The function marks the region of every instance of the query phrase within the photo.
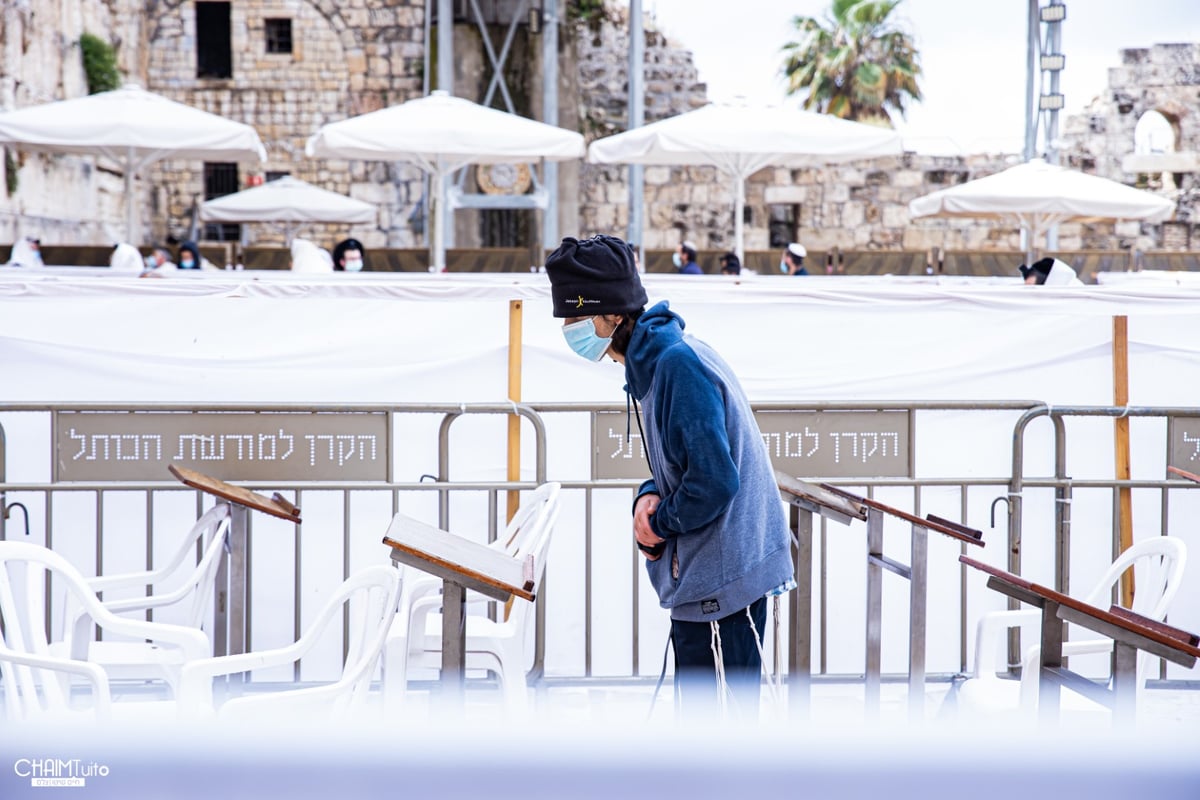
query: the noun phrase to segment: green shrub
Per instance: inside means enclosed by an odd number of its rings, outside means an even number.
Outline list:
[[[115,49],[107,42],[91,33],[84,33],[81,37],[79,43],[82,51],[83,63],[89,95],[119,88],[121,81],[117,67]]]

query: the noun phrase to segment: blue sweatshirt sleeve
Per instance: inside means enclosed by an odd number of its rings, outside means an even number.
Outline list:
[[[724,387],[719,379],[707,370],[690,350],[682,348],[675,355],[660,362],[660,395],[658,404],[664,455],[681,477],[677,488],[663,495],[659,485],[661,501],[650,522],[657,536],[666,538],[702,529],[726,511],[740,487],[740,481],[727,434]]]

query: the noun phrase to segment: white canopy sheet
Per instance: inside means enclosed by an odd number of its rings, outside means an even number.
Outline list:
[[[551,310],[545,274],[487,276],[253,273],[205,273],[170,281],[147,281],[106,273],[103,280],[73,270],[47,269],[37,272],[0,270],[0,359],[5,375],[0,399],[11,401],[100,401],[455,402],[504,400],[506,393],[508,300],[524,299],[523,399],[530,402],[623,400],[621,367],[589,364],[567,350]],[[753,401],[968,400],[1044,400],[1055,405],[1112,403],[1111,316],[1129,315],[1131,404],[1194,405],[1200,380],[1200,287],[1140,283],[1056,289],[1028,287],[1013,281],[977,283],[822,278],[646,276],[651,303],[667,297],[693,334],[715,346],[735,368]]]
[[[216,272],[140,281],[103,270],[0,270],[0,400],[11,402],[494,403],[506,400],[509,300],[523,300],[523,401],[534,403],[570,402],[624,403],[622,366],[581,360],[564,344],[544,274],[430,275]],[[695,335],[711,343],[733,366],[753,402],[1045,401],[1056,405],[1111,405],[1113,315],[1128,315],[1130,399],[1134,405],[1197,406],[1200,369],[1200,286],[1130,284],[1053,289],[1004,280],[654,276],[644,279],[651,302],[667,297]],[[921,513],[939,513],[985,530],[987,561],[1004,564],[1004,513],[988,528],[991,506],[1011,469],[1013,424],[1019,413],[950,412],[923,417],[914,453],[916,477],[1000,477],[1002,485],[971,492],[965,517],[955,488],[930,487],[921,495]],[[590,521],[599,535],[592,556],[595,573],[608,575],[609,612],[596,622],[595,674],[624,674],[630,654],[629,490],[598,490]],[[558,674],[583,674],[583,498],[575,492],[561,515],[548,591],[556,598],[548,636],[547,669]],[[1079,489],[1072,507],[1072,574],[1080,586],[1109,563],[1112,501],[1108,491]],[[275,616],[255,619],[257,646],[291,642],[291,561],[275,552],[256,560],[255,604]],[[831,585],[827,613],[834,619],[863,619],[862,537],[830,537],[827,561]],[[504,480],[507,465],[502,426],[464,423],[469,436],[451,444],[454,480]],[[1024,575],[1052,583],[1054,500],[1050,489],[1032,489],[1024,501]],[[51,474],[45,422],[35,431],[19,412],[0,414],[8,439],[8,481],[44,481]],[[1076,479],[1113,476],[1112,420],[1086,419],[1071,422],[1069,473]],[[583,419],[552,419],[548,471],[551,480],[587,479],[590,469],[587,425]],[[412,482],[435,467],[436,416],[399,422],[398,439],[415,444],[393,454],[396,479]],[[341,580],[341,539],[335,536],[305,536],[302,543],[305,592],[328,591]],[[387,496],[357,500],[354,565],[379,561],[378,535],[393,511]],[[1162,479],[1164,427],[1160,421],[1133,420],[1133,478]],[[638,655],[642,664],[658,664],[667,621],[640,575]],[[889,584],[884,671],[904,670],[907,624],[899,585]],[[862,673],[862,627],[831,626],[827,667],[834,673]],[[931,591],[939,597],[958,597],[957,542],[931,538]],[[338,530],[346,513],[337,495],[305,494],[305,530]],[[1026,475],[1054,474],[1051,427],[1042,420],[1031,426]],[[53,518],[56,529],[89,531],[90,502],[65,494]],[[958,670],[958,636],[938,635],[929,642],[928,667],[932,672]],[[138,529],[146,515],[144,500],[107,500],[108,525]],[[1136,495],[1137,537],[1156,535],[1163,506],[1160,497]],[[1181,593],[1171,620],[1186,629],[1200,628],[1200,586]],[[1195,500],[1181,497],[1171,502],[1169,528],[1194,542]],[[107,536],[104,566],[137,569],[143,554]],[[1003,607],[1003,598],[974,581],[970,586],[970,632],[978,613]],[[957,631],[957,602],[931,603],[929,630]],[[97,551],[89,535],[57,537],[85,566]],[[912,493],[882,489],[877,497],[910,508]],[[533,447],[522,448],[522,476],[532,479]],[[437,512],[406,497],[407,513]],[[329,651],[329,670],[340,667],[340,652]],[[480,510],[471,505],[454,519],[469,519]],[[1170,676],[1195,676],[1172,665]]]

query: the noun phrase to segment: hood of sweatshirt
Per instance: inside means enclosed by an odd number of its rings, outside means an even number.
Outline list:
[[[669,309],[669,301],[661,301],[645,311],[637,321],[627,349],[625,365],[626,391],[639,401],[644,398],[651,385],[656,363],[663,352],[682,341],[685,324],[681,317]]]

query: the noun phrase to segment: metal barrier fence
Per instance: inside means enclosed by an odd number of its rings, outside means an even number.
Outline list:
[[[387,555],[380,541],[390,517],[400,510],[492,540],[504,525],[503,493],[527,490],[549,479],[561,482],[565,498],[537,617],[534,671],[546,681],[619,681],[657,675],[667,614],[657,609],[629,531],[629,508],[639,477],[603,477],[597,464],[602,420],[624,421],[625,404],[400,404],[390,405],[208,404],[52,404],[0,403],[0,538],[29,537],[72,552],[75,561],[93,561],[96,575],[132,563],[149,570],[156,548],[202,512],[205,502],[195,491],[168,479],[161,449],[152,451],[148,433],[95,433],[87,445],[87,423],[136,418],[201,420],[207,415],[256,415],[276,426],[281,415],[310,416],[322,424],[338,416],[381,415],[386,462],[372,479],[241,479],[217,470],[211,474],[251,489],[283,492],[304,511],[305,522],[286,536],[275,520],[253,522],[247,637],[265,646],[300,634],[312,595],[350,574],[358,563]],[[1180,489],[1179,481],[1068,477],[1064,416],[1200,416],[1200,409],[1049,408],[1040,402],[991,403],[758,403],[753,408],[769,424],[772,414],[801,414],[814,425],[786,434],[759,423],[778,452],[818,441],[818,418],[877,420],[876,413],[900,414],[908,426],[903,468],[889,476],[799,473],[803,479],[833,483],[923,514],[928,509],[983,529],[993,563],[1001,563],[995,550],[1007,545],[1009,570],[1021,570],[1023,492],[1028,488],[1054,490],[1056,551],[1064,561],[1054,568],[1068,589],[1070,517],[1063,500],[1080,487],[1151,489],[1162,493],[1164,533],[1168,491]],[[835,678],[861,676],[860,629],[845,623],[859,614],[853,598],[862,595],[861,532],[829,530],[822,519],[817,533],[812,590],[814,601],[814,674]],[[931,675],[966,671],[972,616],[964,567],[957,565],[958,544],[941,557],[936,584],[942,598],[941,631],[956,627],[955,636],[938,636],[946,653],[931,659]],[[68,456],[80,459],[100,442],[113,469],[127,467],[111,456],[155,455],[163,480],[71,478]],[[518,413],[534,442],[523,450],[521,480],[498,479],[508,440],[472,422]],[[1025,447],[1030,423],[1043,415],[1053,420],[1053,435],[1034,442],[1054,447],[1053,476],[1026,477],[1026,459],[1042,449]],[[867,461],[867,435],[904,437],[902,430],[854,434],[836,429],[822,433],[836,447],[862,446],[862,461]],[[365,434],[309,433],[310,461],[327,446],[330,463],[346,455],[333,445]],[[988,532],[1000,499],[1009,504],[1008,535]],[[630,456],[637,448],[616,430],[617,451]],[[145,530],[139,542],[125,534],[130,527]],[[779,648],[791,646],[786,619]],[[290,584],[290,605],[278,600]],[[292,679],[307,677],[297,665]],[[54,616],[47,596],[47,621]]]

